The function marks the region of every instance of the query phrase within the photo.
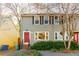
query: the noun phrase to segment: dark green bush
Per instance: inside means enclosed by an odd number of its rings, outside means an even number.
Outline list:
[[[57,42],[53,42],[53,49],[59,49],[57,50],[64,49],[64,43],[61,41],[55,41]]]
[[[40,41],[35,43],[29,48],[39,50],[49,50],[53,49],[58,50],[64,50],[65,49],[64,44],[64,42],[62,41]],[[74,49],[78,50],[79,49],[79,45],[77,45],[73,40],[71,43],[71,47],[69,48],[72,50],[76,50]],[[66,41],[66,44],[68,44],[68,41]]]
[[[73,50],[78,50],[79,49],[79,45],[77,44],[73,41],[72,40],[70,49]]]
[[[45,50],[56,49],[63,49],[64,47],[63,42],[61,41],[53,41],[55,42],[51,41],[41,41],[34,43],[31,47],[31,49],[41,50]]]
[[[53,42],[51,41],[41,41],[34,43],[31,47],[31,49],[42,50],[51,50],[49,49],[53,48]]]

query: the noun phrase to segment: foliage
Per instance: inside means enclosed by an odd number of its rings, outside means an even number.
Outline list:
[[[30,50],[32,51],[28,51],[24,52],[26,51],[22,52],[19,52],[15,55],[20,56],[41,56],[41,53],[40,52],[35,50]]]
[[[47,50],[60,51],[65,49],[64,44],[64,42],[62,41],[40,41],[35,43],[29,48],[37,50]],[[70,49],[72,50],[76,50],[74,49],[78,50],[79,49],[79,45],[78,45],[73,41],[71,41],[71,44]],[[69,41],[66,41],[66,45],[68,42]]]
[[[34,43],[31,47],[31,49],[42,50],[46,50],[55,49],[59,49],[64,48],[63,42],[61,41],[54,41],[56,42],[50,41],[41,41]]]
[[[71,44],[70,49],[73,50],[79,50],[79,45],[72,41]]]

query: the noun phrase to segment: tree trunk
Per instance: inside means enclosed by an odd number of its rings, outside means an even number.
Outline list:
[[[70,37],[68,42],[68,46],[67,48],[69,51],[71,44],[71,42],[72,38]]]
[[[64,46],[66,49],[66,43],[64,39],[64,34],[63,36]]]

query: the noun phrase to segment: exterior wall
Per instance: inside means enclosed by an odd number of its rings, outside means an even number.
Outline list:
[[[76,28],[75,32],[79,32],[79,15],[75,21],[76,23]]]
[[[52,40],[53,42],[54,38],[54,31],[61,31],[62,30],[61,25],[48,25],[42,24],[44,25],[38,25],[32,24],[32,16],[25,16],[27,17],[23,17],[21,23],[21,39],[23,39],[23,31],[30,31],[31,37],[30,42],[32,45],[32,43],[40,40],[35,40],[34,37],[34,32],[41,31],[48,31],[49,33],[49,40]],[[45,41],[46,41],[46,40],[45,39]]]
[[[39,24],[40,25],[32,24],[32,16],[25,16],[22,18],[21,25],[21,39],[23,39],[23,31],[30,31],[31,39],[30,40],[30,44],[31,44],[37,41],[41,41],[39,40],[35,40],[34,37],[34,32],[45,31],[49,32],[49,40],[55,41],[59,41],[58,40],[54,40],[54,32],[56,31],[60,31],[61,33],[62,29],[61,25],[47,24],[46,25],[44,24],[41,25]],[[75,22],[76,22],[76,30],[74,31],[79,32],[79,19],[78,21],[79,17],[78,16]],[[62,39],[61,38],[61,40],[62,40]],[[46,40],[45,39],[45,41],[46,41]]]

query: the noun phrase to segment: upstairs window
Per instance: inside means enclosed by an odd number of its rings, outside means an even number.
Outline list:
[[[40,18],[40,24],[44,24],[44,16],[39,16]]]
[[[54,16],[49,16],[49,24],[54,24]]]
[[[34,24],[38,24],[36,25],[40,24],[39,17],[38,16],[34,16]]]
[[[54,16],[54,24],[57,25],[60,23],[59,18],[59,16]]]
[[[49,21],[48,16],[44,16],[44,24],[48,24],[49,23],[48,19]]]

